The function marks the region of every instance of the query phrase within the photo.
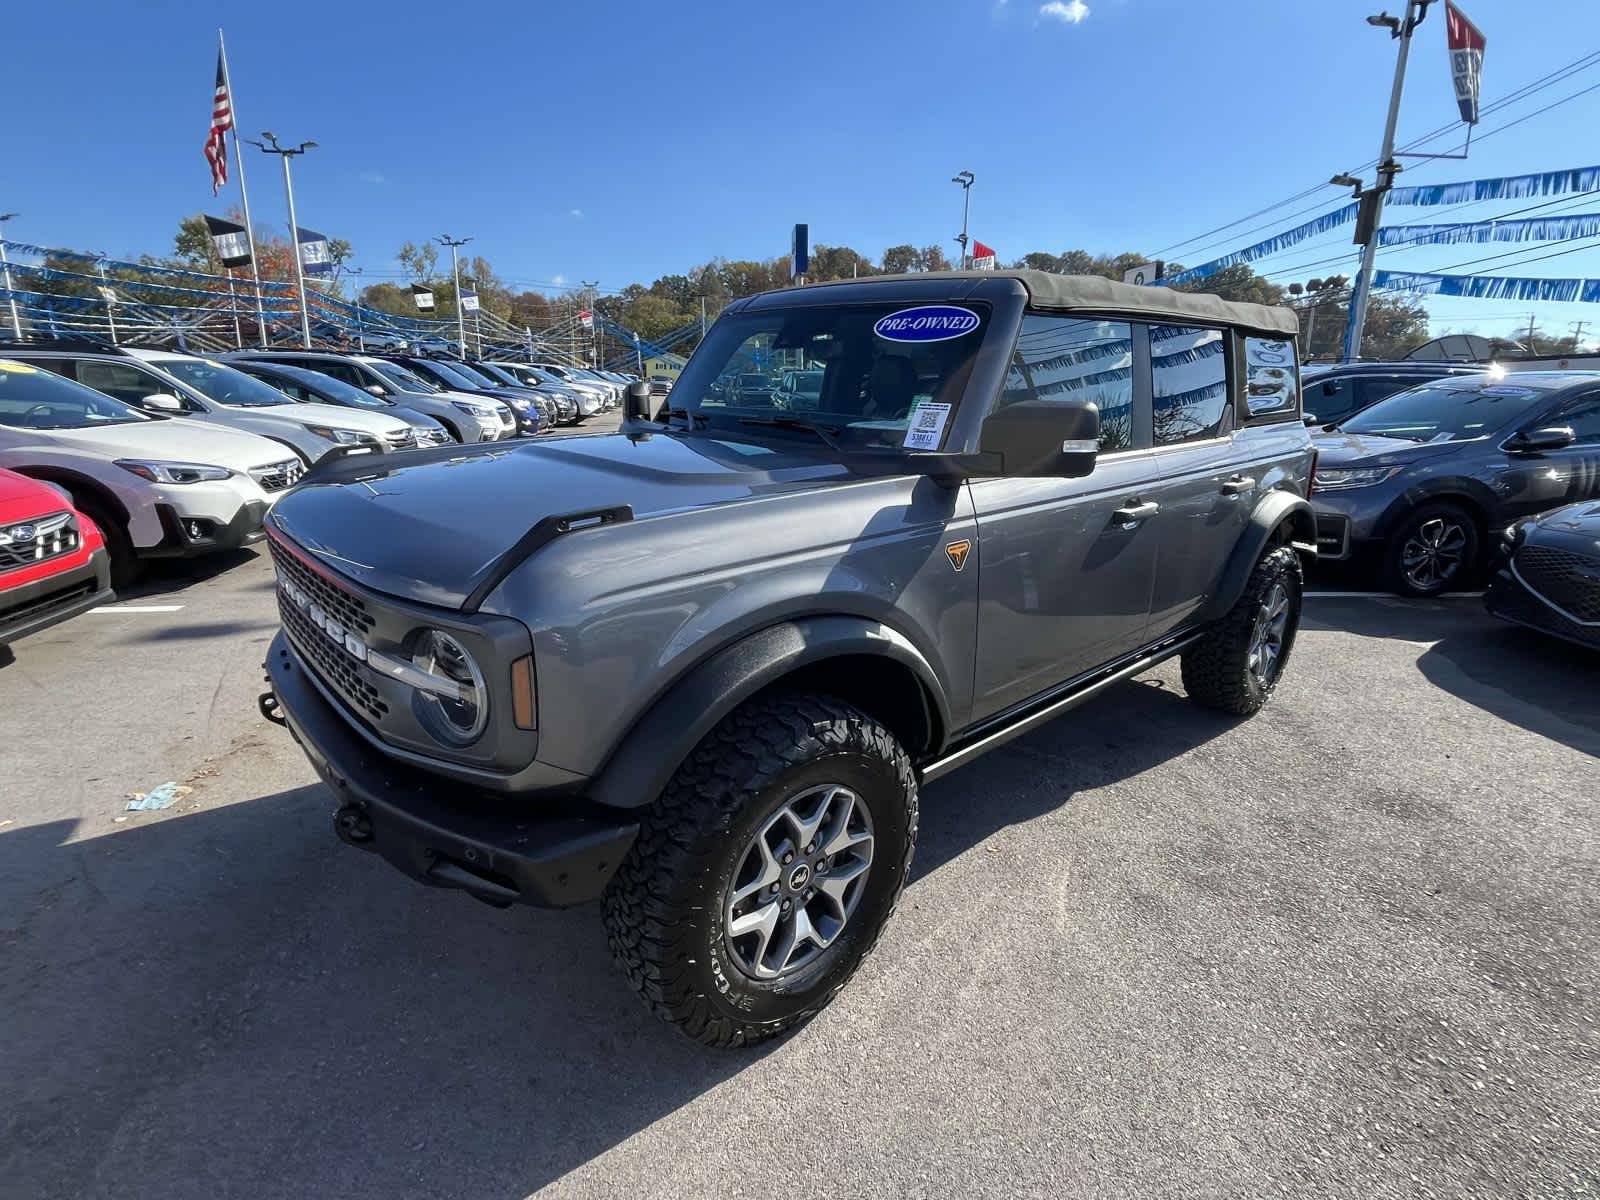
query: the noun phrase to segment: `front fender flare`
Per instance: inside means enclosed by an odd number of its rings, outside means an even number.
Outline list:
[[[940,730],[951,729],[947,700],[936,672],[915,645],[896,629],[868,618],[845,615],[803,617],[767,627],[711,654],[665,690],[636,721],[585,790],[586,797],[605,806],[628,809],[653,803],[686,756],[728,713],[756,693],[798,669],[832,658],[863,655],[883,658],[910,670],[921,685],[933,725]]]
[[[1254,510],[1222,573],[1217,590],[1200,612],[1199,619],[1204,622],[1219,620],[1231,609],[1241,595],[1253,569],[1279,530],[1287,521],[1290,530],[1288,542],[1305,556],[1314,557],[1316,553],[1315,521],[1312,509],[1305,499],[1287,490],[1273,490],[1262,497]]]

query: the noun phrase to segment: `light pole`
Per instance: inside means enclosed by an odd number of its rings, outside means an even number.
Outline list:
[[[590,314],[591,344],[591,365],[596,368],[600,366],[599,343],[599,332],[596,311],[598,281],[580,281],[587,294],[587,307]]]
[[[969,170],[962,170],[950,180],[960,185],[963,191],[963,220],[962,231],[956,239],[961,246],[960,261],[960,269],[966,269],[968,265],[967,249],[968,245],[968,223],[970,204],[970,189],[975,180],[974,174]]]
[[[454,283],[458,322],[458,355],[464,360],[466,356],[466,349],[458,254],[458,247],[473,241],[471,237],[456,239],[445,233],[435,240],[450,249],[452,257],[452,271]]]
[[[1392,188],[1395,175],[1400,169],[1394,158],[1394,142],[1411,39],[1415,29],[1425,18],[1431,0],[1406,0],[1403,17],[1392,17],[1385,12],[1365,18],[1370,25],[1387,29],[1399,43],[1390,99],[1374,187],[1363,196],[1360,183],[1347,175],[1335,176],[1330,182],[1354,185],[1356,197],[1362,202],[1357,221],[1356,239],[1363,247],[1360,264],[1353,288],[1343,349],[1343,360],[1352,361],[1360,357],[1368,299],[1375,263],[1377,236],[1385,195]]]
[[[20,341],[22,334],[18,310],[12,290],[12,280],[4,244],[3,229],[0,229],[0,266],[3,270],[4,285],[8,295],[9,308],[14,337]],[[19,215],[13,212],[0,214],[0,226]]]
[[[292,157],[305,154],[309,149],[316,148],[318,144],[313,141],[304,141],[294,148],[281,147],[274,133],[264,131],[261,136],[271,143],[270,147],[261,141],[250,141],[265,153],[281,156],[290,228],[290,240],[294,262],[303,346],[308,351],[312,346],[309,325],[309,319],[303,268],[300,257],[298,237],[299,233],[293,195],[290,162]]]

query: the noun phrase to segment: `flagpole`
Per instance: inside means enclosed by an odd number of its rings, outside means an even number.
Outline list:
[[[234,155],[237,165],[245,226],[251,253],[251,268],[253,280],[260,346],[264,349],[268,346],[267,332],[257,253],[253,230],[244,163],[245,156],[241,152],[237,131],[238,118],[234,92],[228,66],[222,29],[218,27],[219,53],[231,116],[230,129],[233,136]]]
[[[224,271],[228,282],[229,304],[235,335],[237,348],[242,349],[242,333],[240,323],[232,269],[224,267]]]

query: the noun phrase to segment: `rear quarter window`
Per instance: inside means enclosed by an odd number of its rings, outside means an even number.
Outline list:
[[[1247,412],[1250,419],[1278,417],[1298,413],[1300,405],[1300,394],[1296,342],[1292,339],[1280,339],[1246,336],[1244,341],[1247,372],[1246,391]]]

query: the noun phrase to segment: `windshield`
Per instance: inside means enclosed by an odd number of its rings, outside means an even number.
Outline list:
[[[21,363],[0,360],[0,425],[16,428],[39,430],[78,429],[147,421],[152,419],[111,397],[43,370]]]
[[[425,372],[445,387],[456,388],[479,389],[485,385],[459,368],[459,364],[452,362],[448,363],[431,360],[415,369],[419,373]]]
[[[496,364],[486,363],[473,364],[478,371],[499,383],[510,386],[522,386],[522,381],[515,375]]]
[[[311,398],[345,406],[373,409],[382,409],[392,406],[392,402],[381,398],[336,378],[306,369],[291,367],[274,367],[258,376],[270,383],[275,383],[274,374],[289,383],[298,384]]]
[[[472,386],[481,388],[502,386],[500,382],[474,366],[455,359],[447,364],[449,370],[469,381]]]
[[[292,404],[288,396],[267,384],[230,367],[209,360],[191,359],[187,360],[159,360],[154,364],[218,404],[240,407],[265,407]]]
[[[687,413],[720,424],[797,423],[817,427],[855,446],[940,450],[967,371],[989,325],[987,306],[920,305],[903,303],[799,307],[722,318],[685,368],[671,391],[673,414]],[[779,386],[785,374],[816,378],[815,390],[784,392]]]
[[[1356,414],[1339,427],[1343,432],[1399,438],[1418,442],[1439,443],[1469,440],[1484,436],[1520,418],[1544,399],[1544,390],[1522,383],[1498,382],[1477,376],[1459,380],[1438,381],[1397,393]]]
[[[396,363],[385,361],[374,361],[366,364],[392,385],[405,392],[428,394],[435,393],[441,390],[438,386]]]

